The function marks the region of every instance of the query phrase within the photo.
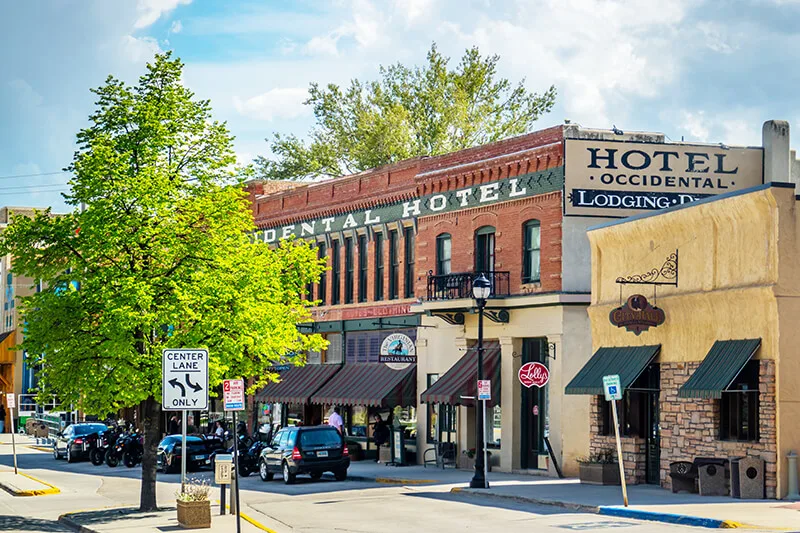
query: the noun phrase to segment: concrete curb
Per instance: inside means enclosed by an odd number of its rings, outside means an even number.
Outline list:
[[[559,507],[571,510],[597,514],[600,508],[596,506],[561,501],[509,495],[492,493],[478,492],[483,489],[465,489],[461,487],[454,487],[449,492],[453,494],[460,494],[475,497],[489,498],[507,500],[525,503],[529,503]]]
[[[348,481],[377,483],[381,484],[402,485],[411,485],[434,484],[439,483],[439,480],[427,479],[415,479],[386,477],[376,477],[353,475],[348,475],[346,480]],[[324,476],[327,479],[332,479],[332,475],[326,473]]]
[[[677,514],[616,507],[603,506],[599,508],[599,514],[603,515],[634,519],[652,521],[681,525],[710,528],[737,528],[750,527],[734,521],[698,517],[694,516]]]
[[[58,517],[57,521],[61,524],[71,529],[80,533],[95,533],[95,531],[87,528],[76,522],[70,518],[69,514],[65,514]]]
[[[43,485],[49,488],[43,489],[21,490],[11,485],[9,485],[0,481],[0,488],[14,496],[20,496],[24,497],[57,494],[61,492],[59,488],[55,486],[29,475],[21,472],[17,474],[25,477]]]

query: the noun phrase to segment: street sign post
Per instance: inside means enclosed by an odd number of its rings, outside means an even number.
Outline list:
[[[487,425],[487,413],[486,404],[487,400],[491,400],[491,380],[477,380],[478,399],[481,403],[482,415],[482,429],[485,440]],[[487,446],[483,445],[484,463],[484,478],[487,484],[486,488],[488,488],[488,453]]]
[[[6,393],[6,400],[7,406],[9,410],[9,415],[11,435],[12,445],[12,451],[14,463],[14,469],[15,475],[18,474],[17,459],[15,445],[15,438],[14,415],[13,411],[16,407],[16,397],[14,393]]]
[[[215,469],[215,483],[220,485],[220,515],[226,515],[226,490],[225,486],[231,484],[232,468],[232,455],[226,454],[216,454],[214,463]]]
[[[237,427],[236,412],[245,410],[245,388],[243,379],[228,379],[223,381],[223,389],[224,411],[232,411],[234,429]],[[241,533],[239,504],[238,461],[239,457],[237,428],[235,431],[234,437],[233,470],[232,504],[235,502],[236,513],[237,533]]]
[[[204,349],[163,349],[162,354],[162,409],[168,411],[182,411],[182,450],[187,450],[187,410],[208,410],[208,351]],[[183,452],[181,456],[181,492],[185,494],[186,478],[186,462],[188,453]]]
[[[624,506],[628,508],[628,500],[620,435],[616,401],[622,399],[622,392],[621,381],[619,375],[608,375],[603,377],[603,384],[605,399],[611,403],[617,450],[619,470],[621,482]]]

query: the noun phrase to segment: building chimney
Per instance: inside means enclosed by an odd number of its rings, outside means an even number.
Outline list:
[[[793,182],[791,170],[792,163],[790,153],[790,127],[788,121],[780,120],[771,120],[764,123],[762,129],[762,143],[764,150],[764,182]]]

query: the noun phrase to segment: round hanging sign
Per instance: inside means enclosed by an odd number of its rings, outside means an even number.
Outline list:
[[[544,364],[537,362],[529,362],[522,365],[518,373],[518,378],[521,384],[530,389],[534,385],[540,388],[547,384],[550,376],[549,371]]]
[[[416,363],[416,356],[415,345],[412,339],[404,334],[397,333],[388,335],[382,342],[379,357],[379,362],[383,363],[395,370],[402,370]]]

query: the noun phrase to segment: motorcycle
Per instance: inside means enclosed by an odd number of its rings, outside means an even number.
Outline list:
[[[105,454],[105,461],[108,466],[113,468],[117,466],[122,459],[129,441],[135,434],[138,439],[138,435],[133,429],[129,429],[120,433],[119,433],[113,445],[108,448]]]
[[[91,450],[90,455],[90,459],[93,465],[98,466],[102,465],[105,461],[107,451],[115,445],[117,439],[122,432],[122,428],[118,427],[111,427],[107,430],[99,434],[96,447]]]
[[[240,433],[236,439],[236,444],[238,449],[239,459],[239,475],[246,478],[252,472],[257,470],[257,464],[258,458],[256,457],[255,462],[250,467],[251,461],[248,459],[242,459],[249,454],[249,449],[253,446],[254,442],[246,433]],[[218,450],[212,453],[211,458],[212,470],[214,468],[216,457],[220,453],[233,454],[234,448],[233,445],[225,449]],[[228,442],[232,437],[229,431],[225,431],[223,435],[223,441]]]
[[[143,454],[143,436],[138,431],[134,430],[125,441],[123,445],[122,460],[124,465],[129,468],[132,468],[141,462]]]

